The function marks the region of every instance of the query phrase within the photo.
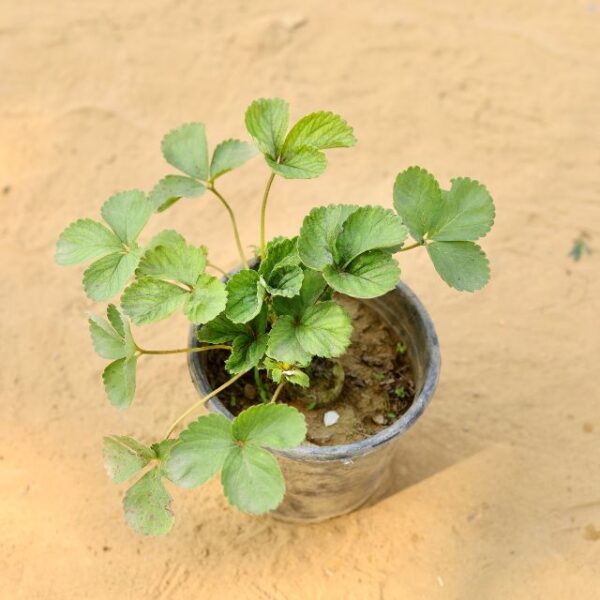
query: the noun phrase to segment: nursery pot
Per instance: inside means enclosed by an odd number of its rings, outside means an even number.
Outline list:
[[[332,446],[318,446],[308,443],[290,450],[272,450],[280,464],[286,481],[286,492],[283,502],[270,514],[277,519],[294,522],[317,522],[351,512],[385,489],[391,480],[391,459],[395,447],[401,436],[420,417],[434,393],[440,371],[440,353],[438,339],[432,322],[423,305],[406,284],[400,282],[394,290],[381,297],[363,302],[375,310],[405,344],[412,367],[415,384],[415,397],[409,409],[392,425],[365,439],[348,444]],[[188,364],[193,382],[199,393],[204,396],[212,391],[205,370],[206,358],[204,353],[188,353]],[[233,414],[215,397],[208,402],[209,409],[233,420]],[[194,325],[190,333],[190,346],[199,346]]]

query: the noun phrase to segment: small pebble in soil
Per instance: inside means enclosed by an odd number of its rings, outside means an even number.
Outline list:
[[[384,425],[386,421],[385,417],[383,414],[377,413],[379,414],[376,414],[371,417],[373,422],[378,425]]]
[[[244,396],[249,400],[254,400],[256,397],[256,390],[254,386],[250,384],[245,384],[244,389]]]
[[[334,410],[330,410],[325,413],[323,419],[324,424],[327,428],[328,427],[335,425],[338,421],[340,417],[340,415]]]

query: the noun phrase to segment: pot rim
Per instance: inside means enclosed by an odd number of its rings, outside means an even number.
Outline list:
[[[374,451],[407,431],[421,415],[429,403],[437,385],[441,364],[441,357],[438,338],[432,320],[424,306],[413,291],[404,282],[399,282],[392,293],[401,293],[411,305],[420,327],[424,330],[429,359],[428,363],[424,365],[423,384],[420,391],[409,408],[397,421],[373,435],[361,440],[347,444],[330,446],[302,445],[292,449],[282,450],[271,450],[276,454],[293,460],[318,461],[352,459]],[[188,367],[195,387],[200,394],[205,395],[210,388],[200,362],[200,353],[188,353]],[[231,420],[235,417],[216,396],[207,402],[211,411],[219,413]],[[197,326],[192,324],[189,341],[191,347],[201,346],[196,336]]]

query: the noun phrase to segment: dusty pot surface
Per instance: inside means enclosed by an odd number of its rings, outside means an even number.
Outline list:
[[[391,458],[395,444],[403,433],[420,417],[433,395],[438,380],[441,360],[438,339],[432,322],[423,305],[406,284],[399,283],[396,289],[381,297],[364,302],[374,309],[407,346],[407,350],[414,374],[416,392],[413,403],[405,413],[390,426],[365,439],[344,445],[318,446],[308,443],[291,450],[273,450],[279,461],[286,480],[286,493],[283,502],[271,513],[275,518],[296,522],[316,522],[351,512],[359,507],[389,483]],[[213,391],[205,374],[205,353],[188,353],[188,364],[194,384],[201,396]],[[208,402],[210,410],[233,420],[233,414],[215,397]],[[194,325],[190,333],[190,346],[199,346]]]

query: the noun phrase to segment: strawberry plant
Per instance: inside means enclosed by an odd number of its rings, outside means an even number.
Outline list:
[[[127,436],[112,435],[104,438],[104,458],[109,477],[118,484],[139,476],[124,496],[124,511],[130,527],[144,534],[164,534],[172,527],[171,499],[164,480],[192,489],[218,474],[229,503],[248,513],[263,513],[276,507],[284,497],[285,483],[272,449],[296,448],[306,437],[304,415],[279,400],[283,386],[311,386],[307,369],[315,357],[334,358],[343,354],[351,341],[352,323],[347,311],[336,301],[336,293],[366,300],[391,292],[401,278],[396,254],[424,247],[443,281],[457,290],[476,291],[489,281],[488,259],[476,241],[490,230],[495,216],[492,199],[484,186],[466,177],[452,180],[449,190],[442,189],[432,174],[416,166],[399,173],[393,188],[393,207],[332,204],[311,209],[296,237],[266,238],[266,213],[274,179],[306,179],[320,176],[327,167],[326,150],[353,146],[356,141],[351,127],[337,114],[315,111],[288,127],[288,104],[280,99],[255,100],[246,111],[245,121],[252,143],[230,139],[218,144],[210,154],[204,124],[191,122],[170,132],[162,140],[163,157],[177,172],[168,174],[148,193],[137,190],[116,193],[101,207],[102,222],[87,218],[75,221],[64,230],[57,243],[56,260],[61,266],[90,262],[83,276],[84,291],[91,300],[109,301],[120,294],[120,302],[107,304],[106,317],[90,316],[89,326],[95,351],[109,362],[102,375],[107,398],[119,410],[127,409],[135,397],[137,364],[144,356],[222,350],[229,354],[223,366],[231,378],[180,415],[150,446]],[[147,241],[139,241],[146,223],[184,198],[195,199],[211,193],[224,207],[229,217],[242,269],[230,276],[210,262],[207,247],[190,244],[180,233],[167,229]],[[223,177],[261,153],[269,173],[260,207],[258,261],[248,263],[233,210],[217,186]],[[211,399],[249,372],[266,373],[275,386],[271,397],[262,388],[254,406],[241,412],[232,422],[218,413],[198,417],[175,437],[178,427]],[[137,344],[132,328],[167,319],[179,310],[196,326],[200,346],[180,349],[146,349]]]

